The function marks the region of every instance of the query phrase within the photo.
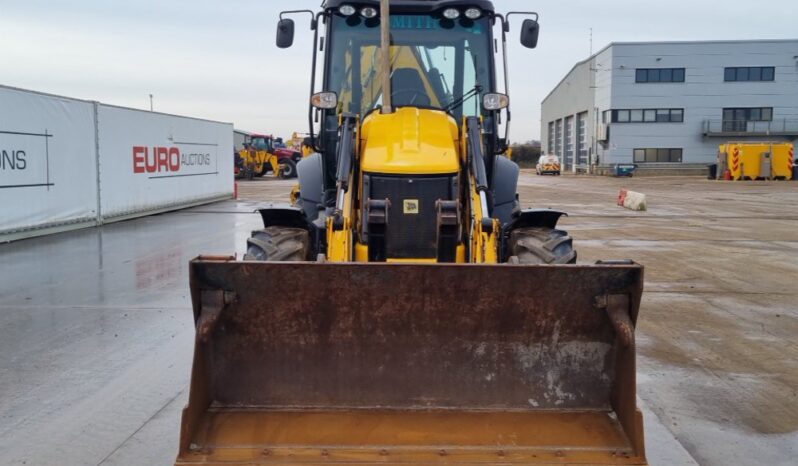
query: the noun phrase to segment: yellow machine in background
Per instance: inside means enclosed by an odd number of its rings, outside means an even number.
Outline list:
[[[303,158],[315,152],[309,133],[294,132],[290,140],[286,144],[289,149],[297,151],[301,153]]]
[[[280,178],[296,178],[296,164],[301,158],[300,152],[287,149],[275,148],[273,137],[264,135],[251,135],[244,144],[244,148],[237,153],[236,163],[239,178],[246,178],[261,177],[270,172]]]
[[[718,177],[722,179],[728,169],[729,178],[733,180],[791,180],[794,162],[794,144],[786,142],[741,142],[724,144],[719,147],[719,164]]]
[[[262,177],[271,170],[279,177],[280,169],[277,159],[269,152],[270,146],[270,137],[258,135],[251,135],[244,144],[244,148],[238,152],[239,177],[250,179],[254,177]]]
[[[189,400],[183,414],[177,465],[357,464],[408,465],[544,464],[646,465],[642,416],[636,405],[635,329],[643,285],[642,267],[628,260],[577,265],[572,237],[556,226],[564,213],[547,209],[521,209],[517,194],[519,167],[507,158],[509,109],[508,83],[498,83],[496,61],[505,58],[510,15],[527,16],[519,26],[522,46],[535,48],[539,30],[536,13],[497,14],[489,0],[361,1],[326,0],[312,21],[315,77],[320,33],[324,35],[323,91],[311,94],[309,142],[315,149],[298,163],[299,186],[295,206],[272,206],[260,210],[264,226],[249,237],[244,260],[223,256],[201,256],[189,264],[196,334]],[[277,27],[277,45],[284,48],[293,44],[294,21],[283,17]],[[505,55],[497,54],[494,31],[500,34]],[[273,293],[275,278],[291,287]]]

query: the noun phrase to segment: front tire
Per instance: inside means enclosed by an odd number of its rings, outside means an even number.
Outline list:
[[[280,164],[284,166],[281,170],[280,177],[282,179],[289,179],[297,177],[297,169],[296,164],[293,160],[289,159],[283,159]]]
[[[309,259],[310,243],[309,232],[305,229],[273,226],[252,233],[252,237],[247,240],[247,252],[244,256],[244,260],[251,261],[305,261]]]
[[[511,232],[509,243],[510,257],[517,257],[519,264],[576,264],[577,254],[573,247],[573,241],[566,231],[542,227],[530,227],[528,228],[520,228]]]

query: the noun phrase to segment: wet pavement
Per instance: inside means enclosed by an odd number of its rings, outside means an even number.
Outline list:
[[[693,178],[628,178],[524,177],[520,191],[523,204],[550,206],[572,213],[561,224],[574,236],[581,263],[602,259],[632,259],[646,266],[646,282],[638,329],[638,397],[701,465],[795,465],[798,454],[798,217],[798,184],[785,182],[722,183]],[[649,211],[637,213],[615,207],[614,201],[622,187],[648,194]],[[646,438],[649,449],[655,440]]]
[[[119,464],[169,464],[175,457],[179,410],[185,403],[193,340],[193,329],[187,278],[187,261],[201,253],[230,253],[242,248],[250,231],[259,226],[259,216],[251,214],[253,204],[228,202],[182,212],[154,216],[86,230],[0,245],[0,444],[0,464],[66,464],[70,465]]]
[[[798,215],[798,185],[791,183],[715,183],[693,178],[634,179],[539,177],[526,173],[520,181],[523,205],[560,208],[573,214],[562,222],[575,238],[581,263],[610,258],[631,258],[646,265],[646,288],[639,326],[639,396],[646,415],[647,448],[652,465],[712,465],[792,465],[798,452]],[[258,206],[286,199],[292,183],[269,178],[240,184],[241,199],[64,234],[0,245],[0,464],[140,465],[171,464],[176,454],[180,411],[186,402],[193,336],[186,263],[198,254],[241,254],[250,231],[259,227],[261,218],[252,211]],[[636,214],[613,205],[620,186],[648,193],[650,211]]]

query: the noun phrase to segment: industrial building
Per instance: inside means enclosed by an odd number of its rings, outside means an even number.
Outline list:
[[[576,64],[542,102],[541,137],[544,152],[560,156],[567,171],[609,172],[616,164],[635,164],[643,170],[686,173],[704,169],[706,165],[715,162],[719,144],[731,141],[762,140],[795,141],[798,137],[798,40],[780,40],[612,43],[587,59]]]
[[[234,139],[234,143],[235,151],[239,151],[243,149],[244,144],[247,140],[253,133],[241,130],[234,129],[233,135]]]

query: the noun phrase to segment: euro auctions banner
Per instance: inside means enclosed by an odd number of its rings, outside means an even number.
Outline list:
[[[0,236],[14,232],[95,221],[97,217],[97,190],[96,153],[93,103],[4,87],[0,87]]]
[[[100,104],[98,109],[100,156],[100,176],[102,215],[106,219],[226,197],[231,197],[233,190],[233,126],[229,124],[109,106]]]
[[[0,242],[102,223],[108,221],[193,205],[233,197],[233,128],[230,124],[111,106],[13,88],[0,85]]]

